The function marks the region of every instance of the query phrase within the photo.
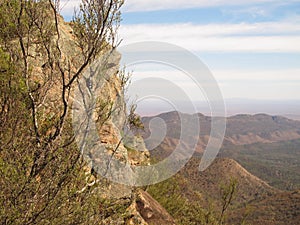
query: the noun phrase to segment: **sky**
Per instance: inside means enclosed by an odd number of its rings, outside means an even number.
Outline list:
[[[118,36],[122,41],[122,45],[143,41],[159,41],[174,44],[186,49],[194,54],[209,68],[217,82],[225,99],[241,99],[283,101],[300,100],[300,0],[234,0],[230,1],[220,0],[126,0],[122,10],[122,21]],[[138,72],[144,76],[148,75],[159,76],[163,73],[174,78],[193,94],[197,91],[192,87],[192,83],[177,71],[173,69],[148,70],[139,68]],[[78,6],[78,0],[61,0],[62,14],[66,19],[70,18],[74,7]],[[195,101],[202,100],[201,94],[194,94]]]

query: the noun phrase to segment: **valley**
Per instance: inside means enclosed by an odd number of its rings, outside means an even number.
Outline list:
[[[237,115],[227,119],[227,128],[223,144],[218,156],[205,172],[199,172],[198,168],[202,154],[209,139],[211,118],[198,113],[201,128],[199,137],[192,138],[199,138],[194,155],[188,164],[174,177],[162,183],[149,187],[149,192],[179,222],[181,217],[187,219],[185,215],[189,215],[190,222],[182,221],[178,224],[204,224],[205,218],[211,224],[217,224],[216,218],[221,219],[222,203],[222,190],[234,185],[236,189],[225,220],[230,224],[256,224],[296,224],[300,216],[300,203],[299,199],[300,181],[300,123],[283,117],[271,116],[263,114],[253,115]],[[190,116],[187,114],[181,115],[175,111],[158,115],[165,123],[166,135],[163,141],[150,152],[153,159],[161,160],[172,154],[172,150],[180,143],[180,117],[185,119]],[[152,118],[148,117],[142,119],[145,125],[144,137],[146,145],[153,147],[158,140],[149,134],[162,127],[156,127],[151,124],[151,130],[147,128]],[[183,143],[184,148],[190,148],[189,143]],[[179,214],[180,208],[185,210]]]

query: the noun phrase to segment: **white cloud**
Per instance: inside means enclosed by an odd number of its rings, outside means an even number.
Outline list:
[[[261,3],[275,3],[282,4],[282,1],[278,0],[254,0],[250,1],[244,0],[230,0],[232,1],[224,0],[162,0],[125,0],[123,8],[123,12],[134,12],[153,11],[158,10],[181,9],[198,8],[205,7],[218,6],[249,5],[253,5]],[[81,0],[61,0],[62,12],[63,16],[72,16],[75,7],[78,7]],[[295,2],[298,0],[289,0],[283,2],[286,4],[291,2]],[[256,10],[255,14],[261,14],[262,12]]]
[[[68,18],[72,17],[73,13],[74,15],[74,10],[79,8],[79,7],[81,0],[61,0],[60,3],[60,12],[63,16]]]
[[[281,34],[279,35],[292,33],[296,34],[300,34],[300,23],[278,22],[266,22],[264,23],[255,23],[249,24],[245,23],[233,24],[214,24],[200,25],[188,23],[168,24],[148,24],[126,25],[122,26],[123,31],[140,33],[140,35],[148,36],[149,37],[158,35],[162,33],[166,33],[172,32],[170,35],[176,34],[176,36],[185,36],[186,34],[206,36],[219,35],[245,35],[250,34],[252,35],[257,34],[262,35]]]
[[[283,22],[279,23],[266,23],[248,24],[244,23],[238,24],[211,24],[207,25],[187,24],[153,24],[125,25],[121,26],[120,32],[120,36],[123,40],[123,44],[142,41],[160,41],[172,43],[188,49],[192,51],[215,51],[238,52],[300,52],[300,24]]]
[[[213,75],[219,83],[235,81],[240,82],[259,82],[263,81],[271,83],[275,82],[276,83],[290,83],[295,82],[300,83],[300,68],[298,69],[293,69],[271,70],[257,70],[241,69],[237,70],[221,69],[210,69]],[[142,65],[136,66],[133,70],[133,80],[137,80],[152,77],[169,79],[173,81],[184,83],[189,83],[193,81],[190,78],[182,72],[171,67],[161,67],[159,63],[156,67],[156,65],[152,64],[152,70],[149,66],[145,71]]]
[[[300,69],[293,69],[271,70],[252,70],[252,71],[248,69],[246,70],[216,70],[212,69],[211,71],[219,82],[229,82],[233,81],[244,82],[257,82],[280,83],[295,83],[299,85],[300,83]]]
[[[232,1],[224,0],[162,0],[128,0],[126,1],[125,2],[124,11],[128,12],[143,11],[168,10],[166,9],[182,9],[206,7],[216,6],[229,5],[251,5],[259,3],[268,3],[281,2],[278,0],[250,0],[252,1],[244,0],[230,0]],[[294,2],[290,0],[288,1],[285,2]]]
[[[262,71],[258,70],[250,71],[246,69],[244,70],[211,70],[223,94],[223,98],[234,98],[241,97],[239,98],[258,99],[294,99],[298,98],[300,91],[299,87],[300,81],[300,69],[289,70],[283,70],[279,71],[275,70],[268,70]],[[205,95],[196,83],[186,75],[179,71],[172,70],[157,71],[157,67],[154,66],[152,71],[137,71],[133,73],[133,83],[138,80],[142,80],[148,78],[163,78],[175,84],[190,97],[193,101],[205,100]],[[201,83],[201,86],[209,86],[209,83]]]

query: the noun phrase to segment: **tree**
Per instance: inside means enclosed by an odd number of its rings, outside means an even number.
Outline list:
[[[43,224],[99,224],[108,215],[99,209],[99,205],[107,204],[94,190],[98,184],[91,185],[96,178],[87,172],[86,165],[80,154],[74,141],[75,133],[72,129],[70,112],[72,101],[72,91],[78,79],[82,73],[97,56],[113,49],[116,44],[116,32],[120,19],[120,11],[123,1],[117,0],[82,0],[80,11],[75,14],[72,24],[74,31],[74,41],[67,40],[62,31],[63,22],[59,14],[59,0],[2,0],[0,4],[0,23],[2,30],[0,37],[0,101],[1,105],[0,118],[0,170],[1,174],[0,185],[0,224],[30,224],[34,223]],[[66,41],[70,41],[69,47],[73,50],[66,49]]]
[[[221,213],[219,219],[219,224],[224,224],[225,220],[225,214],[228,209],[228,208],[232,203],[235,193],[236,195],[237,185],[237,180],[233,179],[231,179],[229,184],[225,185],[224,184],[221,188],[221,200],[222,206]]]

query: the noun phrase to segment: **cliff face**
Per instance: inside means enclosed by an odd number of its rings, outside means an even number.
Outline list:
[[[129,175],[115,168],[111,176],[105,176],[111,169],[111,160],[121,163],[130,171],[134,173],[134,166],[149,164],[149,155],[141,137],[132,136],[124,138],[124,127],[128,128],[125,102],[123,93],[125,80],[119,74],[119,64],[120,56],[117,52],[106,62],[105,57],[110,54],[111,48],[104,39],[110,39],[104,31],[94,31],[94,24],[84,23],[66,23],[61,16],[57,18],[55,6],[47,1],[6,2],[0,6],[2,25],[11,26],[9,30],[4,29],[0,38],[1,68],[3,63],[7,67],[0,72],[0,86],[1,100],[0,119],[2,128],[0,134],[0,165],[1,175],[0,222],[17,224],[43,224],[47,223],[66,224],[148,224],[140,211],[142,203],[158,215],[166,213],[163,209],[156,210],[158,203],[148,195],[147,200],[141,198],[137,188],[120,184],[114,178],[123,178],[123,183],[133,184],[125,181]],[[100,19],[101,26],[108,29],[112,28]],[[100,76],[101,82],[90,79],[95,75]],[[73,115],[82,109],[84,113]],[[93,139],[89,139],[88,133],[92,133]],[[146,220],[154,216],[146,214]],[[77,94],[77,90],[81,96],[81,100]],[[80,103],[88,99],[92,101]],[[74,30],[79,31],[74,36]],[[101,64],[94,64],[93,60]],[[104,57],[102,61],[97,58]],[[102,171],[97,170],[102,166]]]
[[[149,154],[141,137],[130,137],[130,146],[126,146],[123,140],[123,128],[126,123],[126,106],[123,93],[124,85],[123,81],[118,77],[120,54],[115,54],[107,64],[106,70],[108,74],[101,89],[97,93],[93,93],[97,96],[95,111],[92,117],[95,123],[101,146],[105,146],[106,154],[120,161],[130,165],[144,165],[149,163]],[[163,224],[174,224],[170,216],[152,197],[145,193],[141,193],[132,187],[112,182],[94,173],[92,161],[98,159],[88,159],[88,165],[85,169],[87,178],[87,188],[93,186],[97,186],[96,190],[103,199],[105,199],[113,205],[117,205],[122,208],[127,208],[125,215],[118,215],[113,213],[107,216],[103,221],[104,224],[137,224],[146,225],[148,221],[155,219],[162,222],[165,220],[170,222]],[[59,28],[60,36],[59,43],[63,60],[69,64],[72,71],[76,71],[80,65],[81,58],[80,51],[76,43],[72,28],[69,23],[65,22],[62,18],[59,18]],[[31,70],[36,83],[41,83],[45,70],[49,69],[43,54],[36,54],[36,50],[32,49],[32,63],[36,66]],[[47,99],[44,105],[45,109],[51,109],[48,113],[56,113],[51,110],[61,106],[56,104],[60,98],[60,91],[61,82],[53,79],[51,92],[47,93]],[[89,155],[97,155],[97,149],[91,149]],[[145,214],[145,209],[152,212]],[[72,101],[78,101],[75,97]],[[82,192],[86,191],[83,188]]]
[[[122,132],[124,124],[126,124],[126,106],[124,102],[123,87],[124,85],[118,76],[120,55],[116,54],[112,59],[112,62],[108,62],[107,68],[108,78],[104,81],[104,85],[97,94],[97,105],[95,110],[97,109],[94,116],[101,144],[107,150],[107,154],[116,159],[131,164],[135,164],[136,160],[129,157],[128,152],[124,145],[121,132]],[[133,188],[124,185],[111,182],[96,174],[94,178],[99,185],[99,194],[105,199],[121,206],[128,207],[126,216],[122,215],[111,215],[103,221],[106,224],[147,224],[135,206],[135,192]],[[69,57],[74,58],[79,57],[76,52],[80,52],[76,45],[71,26],[62,20],[60,20],[61,44],[63,53],[67,59]],[[139,159],[141,164],[148,159],[141,153]],[[87,171],[92,174],[92,168],[88,168]],[[74,67],[76,67],[76,61],[74,61]]]
[[[121,56],[115,51],[110,55],[109,50],[105,49],[101,54],[105,55],[104,60],[109,54],[109,60],[101,65],[104,69],[105,76],[102,78],[103,86],[95,90],[93,94],[96,98],[96,105],[94,108],[93,119],[96,125],[101,143],[107,150],[109,154],[114,154],[114,157],[131,165],[138,165],[147,163],[149,155],[147,150],[141,137],[130,137],[130,150],[140,150],[128,152],[123,140],[124,138],[123,129],[126,124],[126,105],[124,99],[124,89],[125,83],[119,76],[119,63]],[[42,111],[40,120],[44,120],[54,114],[59,113],[59,109],[63,108],[61,101],[61,93],[62,81],[60,77],[55,77],[61,75],[53,74],[54,77],[46,77],[45,79],[46,74],[50,74],[50,67],[46,52],[40,52],[38,44],[30,49],[29,63],[35,67],[30,68],[33,80],[31,86],[40,85],[46,90],[40,94],[45,94],[44,101],[41,105]],[[82,64],[84,60],[80,49],[77,44],[71,24],[64,21],[62,17],[59,17],[59,37],[58,41],[60,49],[61,59],[61,64],[66,72],[66,76],[76,72]],[[88,73],[90,68],[87,67],[79,80],[87,79],[83,75]],[[72,92],[71,103],[78,100]],[[47,81],[48,88],[43,86]],[[50,133],[53,131],[49,130],[46,132]],[[59,68],[54,68],[54,70],[59,70]],[[57,40],[56,36],[53,41]],[[53,27],[54,25],[54,17],[53,19]]]

